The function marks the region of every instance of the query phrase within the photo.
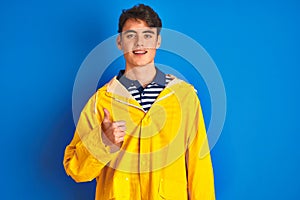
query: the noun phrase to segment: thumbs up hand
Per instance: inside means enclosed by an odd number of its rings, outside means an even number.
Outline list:
[[[117,121],[113,122],[110,117],[110,114],[108,110],[104,108],[103,110],[104,112],[104,118],[101,125],[102,130],[104,134],[103,136],[102,134],[103,141],[105,144],[110,146],[113,144],[118,146],[119,148],[124,140],[124,138],[126,129],[126,125],[125,121]]]

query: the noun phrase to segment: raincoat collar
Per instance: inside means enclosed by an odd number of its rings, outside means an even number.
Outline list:
[[[111,97],[117,101],[137,108],[141,110],[143,110],[142,106],[138,103],[126,88],[117,80],[117,76],[115,76],[111,81],[107,83],[106,90],[106,95]],[[161,93],[159,95],[154,103],[155,105],[155,102],[158,102],[170,96],[174,93],[175,93],[176,88],[176,84],[177,85],[183,82],[183,81],[179,79],[174,76],[171,76],[173,80],[171,80]]]

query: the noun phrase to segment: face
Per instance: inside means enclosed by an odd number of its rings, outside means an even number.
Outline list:
[[[118,48],[123,51],[126,62],[126,67],[129,68],[141,66],[145,66],[149,64],[154,64],[154,58],[156,53],[156,49],[160,46],[161,37],[157,35],[157,28],[149,27],[144,21],[140,20],[132,19],[128,19],[125,23],[123,27],[122,34],[119,35],[117,39]]]

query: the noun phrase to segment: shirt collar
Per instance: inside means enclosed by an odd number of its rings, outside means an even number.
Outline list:
[[[125,70],[120,70],[117,76],[117,80],[119,80],[122,85],[123,85],[127,88],[128,88],[133,84],[137,86],[137,89],[139,85],[140,86],[142,85],[138,82],[140,81],[128,79],[125,75],[124,77]],[[155,83],[161,86],[165,86],[166,81],[166,77],[165,74],[156,67],[155,66],[156,70],[156,74],[152,82],[151,82],[152,84]]]
[[[166,75],[161,71],[157,68],[156,69],[156,74],[152,82],[156,83],[161,86],[165,86],[166,82]]]

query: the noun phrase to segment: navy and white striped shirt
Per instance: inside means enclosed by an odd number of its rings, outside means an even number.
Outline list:
[[[124,70],[121,70],[118,75],[117,78],[120,82],[130,93],[133,96],[146,112],[148,111],[160,93],[166,86],[171,80],[170,76],[165,74],[162,72],[157,68],[156,69],[156,74],[152,82],[150,83],[144,88],[142,86],[137,80],[131,80],[124,76]]]

